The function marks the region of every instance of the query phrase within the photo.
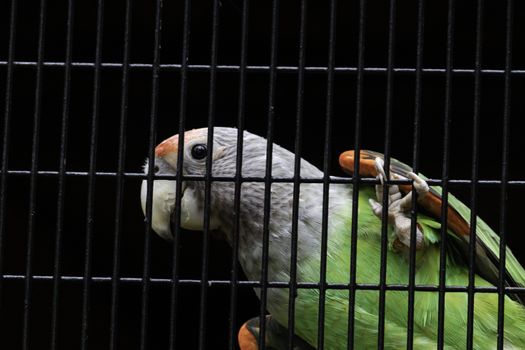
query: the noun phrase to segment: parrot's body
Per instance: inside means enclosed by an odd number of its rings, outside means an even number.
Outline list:
[[[330,184],[329,189],[328,211],[326,283],[348,284],[350,280],[352,184]],[[301,183],[300,190],[297,253],[297,282],[319,282],[321,266],[323,183]],[[292,239],[293,183],[272,183],[270,207],[268,258],[268,281],[289,282]],[[244,182],[241,191],[239,250],[239,260],[249,280],[260,280],[262,265],[264,214],[264,182]],[[369,204],[369,199],[377,199],[374,187],[361,185],[359,192],[357,236],[356,281],[360,284],[376,284],[380,282],[381,258],[381,222]],[[378,348],[379,290],[357,290],[355,296],[354,349]],[[349,290],[326,289],[324,324],[324,346],[328,349],[346,349],[348,333]],[[419,214],[417,220],[424,237],[425,248],[417,252],[415,283],[419,285],[439,285],[439,259],[440,223],[432,217]],[[438,338],[438,292],[434,291],[415,291],[413,344],[416,349],[436,349]],[[476,293],[474,301],[474,322],[473,343],[475,349],[495,349],[497,344],[498,324],[498,295],[494,293]],[[408,292],[388,290],[386,294],[384,321],[384,349],[401,349],[407,346]],[[445,301],[444,342],[446,349],[465,349],[467,341],[467,314],[468,297],[466,292],[447,292]],[[313,347],[317,347],[319,290],[299,287],[295,304],[295,333]],[[220,181],[211,183],[212,228],[225,232],[228,242],[233,240],[235,187],[233,183]],[[237,129],[215,127],[213,150],[206,155],[213,157],[212,175],[217,176],[235,176]],[[203,227],[204,182],[186,181],[183,190],[181,224],[193,229]],[[505,296],[505,349],[525,349],[525,308],[518,302]],[[244,132],[242,176],[247,177],[265,177],[266,139]],[[191,175],[204,175],[205,161],[195,150],[196,145],[206,145],[207,129],[197,129],[185,133],[185,156],[183,166],[185,173]],[[386,284],[407,284],[409,280],[409,264],[406,254],[400,254],[389,245],[386,260]],[[274,319],[285,328],[288,323],[288,288],[269,288],[267,292],[267,309]],[[175,173],[179,137],[175,136],[157,146],[155,164],[159,169],[159,175]],[[446,286],[468,286],[468,269],[456,250],[452,249],[447,253]],[[272,162],[272,177],[277,178],[289,178],[293,176],[294,154],[274,144]],[[509,250],[507,271],[512,281],[521,286],[525,273]],[[155,231],[164,236],[171,235],[165,213],[154,212],[152,225]],[[483,231],[480,236],[489,238],[490,253],[497,252],[497,237],[479,218],[477,231]],[[323,172],[302,159],[301,178],[323,178]],[[449,194],[449,202],[468,221],[468,209]],[[476,275],[475,286],[491,286],[485,279]],[[154,185],[154,208],[158,208],[157,198],[175,198],[157,193]],[[171,201],[164,206],[170,215],[173,208]],[[388,240],[392,242],[393,229],[388,226]],[[450,241],[458,240],[452,233]],[[143,208],[145,187],[143,183]],[[176,192],[172,181],[172,192]]]

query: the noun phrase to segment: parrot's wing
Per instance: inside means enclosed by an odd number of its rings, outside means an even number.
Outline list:
[[[478,217],[476,235],[476,261],[477,273],[492,284],[497,284],[499,276],[499,237],[483,220]],[[449,192],[448,197],[447,220],[448,232],[454,235],[457,239],[452,240],[455,250],[461,254],[464,261],[468,261],[468,250],[470,239],[470,209]],[[506,270],[505,281],[508,286],[516,286],[521,287],[525,286],[525,271],[510,250],[506,247]],[[442,196],[441,186],[431,186],[429,194],[420,201],[420,205],[435,219],[440,220],[441,214]],[[367,150],[361,150],[359,160],[359,174],[363,177],[377,177],[377,172],[374,162],[377,157],[383,158],[383,154]],[[355,151],[345,151],[339,158],[340,165],[345,172],[353,175]],[[391,157],[390,162],[390,171],[398,175],[408,178],[407,174],[412,171],[411,167]],[[412,186],[400,184],[399,188],[404,194],[411,191]],[[521,297],[515,296],[521,303],[525,305],[525,300]],[[422,178],[426,179],[423,175],[419,174]]]

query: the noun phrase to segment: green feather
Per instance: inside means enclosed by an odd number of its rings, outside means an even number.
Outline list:
[[[373,187],[362,187],[359,193],[357,259],[357,283],[363,285],[378,284],[381,266],[381,222],[373,213],[368,202],[368,198],[375,198]],[[350,279],[350,250],[351,204],[350,200],[348,206],[343,208],[337,213],[330,213],[328,239],[327,264],[327,283],[348,283]],[[374,349],[378,347],[379,301],[379,291],[358,289],[355,296],[354,349]],[[349,291],[329,288],[326,292],[324,323],[324,346],[328,349],[346,349],[348,331]],[[414,297],[414,327],[413,344],[415,349],[429,349],[437,347],[439,293],[432,291],[416,291]],[[385,295],[384,342],[385,349],[404,349],[407,344],[408,305],[408,291],[387,290]],[[473,340],[475,349],[495,349],[497,344],[498,324],[498,295],[493,293],[476,293],[474,301],[474,325]],[[434,219],[423,215],[418,215],[418,222],[422,228],[429,246],[416,255],[416,285],[439,285],[439,260],[440,223]],[[467,325],[468,296],[467,292],[446,292],[444,308],[445,312],[444,335],[445,349],[465,349],[467,341]],[[296,301],[296,333],[313,346],[317,345],[319,294],[318,289],[299,289]],[[505,345],[510,348],[525,349],[525,310],[523,306],[505,296]],[[387,256],[386,284],[407,284],[409,280],[409,266],[406,256],[388,249]],[[453,249],[447,255],[446,286],[468,286],[468,271],[463,262],[455,258]],[[315,252],[308,261],[298,266],[298,282],[319,282],[320,252]],[[282,326],[287,324],[287,305],[274,305],[270,312]],[[491,286],[489,282],[476,275],[475,286]],[[391,240],[393,233],[389,227],[388,235]],[[479,239],[486,238],[484,232]],[[450,237],[457,237],[449,232]]]
[[[476,231],[477,239],[483,243],[499,262],[499,250],[500,238],[481,218],[477,217],[476,222]],[[506,249],[506,257],[505,266],[508,273],[514,282],[520,286],[525,286],[525,269],[520,264],[508,247]],[[448,204],[453,208],[468,222],[470,222],[471,210],[460,201],[453,195],[449,193],[448,196]],[[431,188],[442,196],[442,191],[440,187],[436,186],[432,186]]]

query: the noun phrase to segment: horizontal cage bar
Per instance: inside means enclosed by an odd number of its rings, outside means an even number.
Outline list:
[[[440,292],[440,285],[435,285],[417,284],[413,286],[406,284],[386,284],[358,283],[354,285],[357,290],[378,290],[384,286],[386,290],[397,291],[409,291],[409,288],[414,287],[414,291]],[[201,286],[204,282],[199,279],[180,279],[174,280],[170,278],[157,278],[149,277],[148,282],[156,284],[169,284],[176,283],[179,285],[192,285]],[[219,279],[215,280],[211,279],[206,281],[207,287],[214,287],[231,286],[233,281]],[[261,281],[247,280],[238,280],[235,284],[239,286],[255,288],[263,287]],[[297,282],[294,288],[303,289],[320,289],[321,283],[306,282]],[[499,288],[495,286],[475,286],[473,291],[481,293],[499,293]],[[326,283],[324,288],[328,289],[347,290],[355,287],[349,284],[339,283]],[[468,292],[470,287],[462,285],[448,285],[444,287],[444,291],[449,292]],[[266,286],[270,288],[289,288],[293,286],[289,282],[279,281],[267,281]],[[62,275],[59,280],[69,282],[83,282],[86,277],[74,275]],[[123,283],[132,283],[143,284],[143,277],[119,277],[117,281]],[[115,279],[110,276],[92,276],[88,280],[98,283],[107,283],[111,282]],[[20,274],[4,274],[0,277],[5,280],[25,280],[27,276]],[[505,286],[504,291],[511,293],[525,293],[525,287],[515,287]],[[39,281],[51,281],[55,278],[51,275],[32,275],[31,279]]]
[[[211,65],[196,64],[188,64],[184,69],[195,72],[208,72],[212,69]],[[242,66],[236,65],[218,65],[214,67],[217,72],[240,72]],[[246,72],[254,73],[259,72],[270,72],[270,66],[264,65],[249,65],[245,67]],[[338,73],[357,74],[360,68],[351,66],[342,66],[333,68],[334,73]],[[422,68],[421,73],[433,75],[443,75],[447,73],[447,68]],[[485,75],[495,75],[504,77],[506,72],[505,69],[480,69],[479,72]],[[129,63],[128,69],[145,70],[153,69],[153,64],[147,63]],[[459,75],[472,75],[476,74],[476,68],[453,68],[452,73]],[[303,71],[314,73],[324,73],[328,72],[328,67],[324,66],[306,66]],[[391,69],[393,73],[417,74],[417,69],[412,67],[398,67]],[[159,64],[158,68],[161,70],[174,71],[179,71],[183,68],[181,64]],[[100,68],[111,69],[122,69],[125,64],[117,62],[104,62],[100,64]],[[384,67],[365,67],[361,70],[366,73],[376,73],[380,74],[387,73],[388,68]],[[289,73],[297,73],[300,67],[296,66],[276,66],[275,68],[278,72]],[[46,61],[41,63],[45,67],[53,67],[58,68],[65,67],[67,63],[62,61]],[[13,61],[12,64],[19,67],[36,67],[39,62],[33,61]],[[95,68],[95,62],[72,62],[71,66],[75,68]],[[512,75],[525,75],[525,69],[514,69],[509,72]],[[8,66],[10,62],[4,60],[0,62],[0,66]]]
[[[130,178],[147,179],[147,175],[143,173],[131,172],[118,173],[116,172],[95,172],[94,175],[98,177],[115,178],[122,176]],[[358,178],[349,177],[341,178],[333,178],[329,179],[329,183],[352,183],[355,181],[368,184],[380,184],[379,180],[375,178],[360,177]],[[486,186],[498,186],[502,184],[503,180],[489,179],[479,179],[475,183]],[[450,179],[445,182],[452,185],[469,185],[474,182],[469,179]],[[294,183],[294,177],[274,177],[269,180],[273,183]],[[7,174],[13,176],[31,176],[31,170],[8,170]],[[66,171],[65,175],[71,177],[87,177],[91,173],[84,171]],[[237,177],[225,177],[211,176],[209,181],[222,182],[235,182]],[[54,171],[40,170],[36,174],[45,177],[53,177],[60,176],[60,171]],[[265,177],[240,177],[239,182],[265,182]],[[182,180],[191,181],[206,181],[206,176],[188,175],[182,177]],[[300,178],[299,183],[323,183],[323,178]],[[508,180],[504,182],[508,185],[520,187],[525,185],[525,180]],[[431,186],[441,186],[445,181],[438,179],[429,179],[424,180]],[[411,184],[411,180],[389,180],[384,182],[390,185],[395,184]],[[155,179],[176,180],[177,176],[163,175],[154,177]]]

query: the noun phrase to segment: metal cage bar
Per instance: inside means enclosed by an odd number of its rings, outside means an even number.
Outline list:
[[[9,161],[9,153],[10,129],[12,102],[12,94],[14,82],[13,76],[14,72],[15,46],[16,32],[17,8],[17,0],[12,0],[11,5],[9,29],[9,39],[6,84],[4,115],[4,123],[2,139],[2,164],[0,190],[0,309],[2,305],[1,302],[2,298],[4,273],[4,263],[3,259],[6,229],[6,212],[8,171]]]
[[[320,272],[318,318],[317,335],[317,349],[324,349],[325,314],[327,266],[328,242],[329,199],[330,189],[329,175],[331,163],[331,146],[330,141],[332,137],[333,103],[334,95],[334,70],[335,60],[336,26],[337,0],[331,0],[329,10],[329,27],[328,50],[328,69],[327,74],[326,97],[325,127],[324,134],[323,163],[323,170],[324,174],[323,179],[321,232]]]
[[[347,349],[354,349],[355,329],[355,299],[357,287],[356,279],[357,263],[357,246],[358,224],[359,194],[361,179],[359,175],[361,143],[361,132],[363,99],[363,88],[365,55],[365,33],[366,11],[366,0],[361,0],[359,4],[358,47],[358,69],[356,83],[356,97],[355,120],[354,149],[356,155],[354,161],[354,175],[352,178],[353,189],[352,198],[352,216],[350,253],[350,263],[349,300],[348,323],[348,332]]]
[[[201,278],[200,307],[199,336],[199,349],[202,350],[206,349],[206,332],[207,298],[208,288],[207,284],[209,272],[209,254],[211,198],[211,188],[212,184],[211,179],[212,174],[213,144],[216,98],[216,83],[217,79],[216,70],[218,51],[219,17],[219,0],[213,0],[213,13],[211,53],[210,61],[211,63],[209,86],[208,116],[207,149],[204,198],[204,237],[202,247]]]
[[[100,89],[102,52],[104,9],[104,0],[97,1],[97,18],[96,39],[95,58],[96,62],[94,71],[93,88],[92,114],[91,119],[89,160],[88,183],[88,192],[86,218],[86,229],[85,244],[84,267],[82,310],[81,349],[84,350],[88,349],[89,328],[90,294],[90,281],[92,273],[92,252],[93,238],[95,193],[97,152],[99,112],[100,106]]]
[[[147,177],[147,184],[148,194],[146,214],[147,218],[146,230],[144,240],[143,275],[142,289],[141,308],[140,345],[141,350],[146,349],[148,344],[148,333],[150,288],[149,284],[150,274],[150,248],[152,213],[152,198],[154,167],[154,161],[148,162]],[[153,63],[151,93],[151,102],[149,132],[149,137],[148,158],[151,160],[155,159],[154,151],[156,140],[157,118],[159,91],[159,82],[160,76],[159,71],[161,48],[162,20],[162,0],[155,1],[155,25],[154,34]]]
[[[209,72],[212,66],[204,64],[192,64],[166,63],[158,65],[161,71],[181,71],[183,64],[190,72]],[[271,70],[271,66],[265,65],[247,65],[245,68],[247,73],[267,73]],[[352,66],[336,66],[333,73],[342,74],[357,74],[361,68]],[[434,75],[443,76],[447,74],[447,68],[431,68],[427,67],[420,70],[423,75]],[[475,75],[477,69],[467,68],[455,68],[451,71],[457,76],[462,76],[471,77]],[[237,73],[241,70],[241,65],[216,65],[217,72],[233,72]],[[388,74],[388,68],[382,67],[363,67],[362,72],[369,74]],[[486,76],[498,76],[504,78],[505,74],[505,69],[490,69],[486,68],[479,71]],[[276,65],[275,70],[280,73],[288,73],[297,74],[298,66],[292,66]],[[327,73],[328,67],[322,66],[304,66],[305,73]],[[132,70],[151,70],[154,65],[147,63],[130,63],[128,67]],[[406,67],[393,67],[392,72],[396,74],[416,74],[416,68]],[[33,68],[37,66],[37,61],[12,61],[13,66],[22,67]],[[95,68],[95,62],[72,62],[72,67],[80,69]],[[122,69],[123,64],[119,62],[102,62],[100,68],[109,69]],[[51,68],[60,68],[65,66],[65,62],[53,61],[44,61],[43,66]],[[521,76],[525,75],[525,69],[512,69],[509,73],[513,76]],[[10,61],[0,61],[0,66],[8,66]]]
[[[414,113],[413,152],[413,161],[412,166],[413,172],[417,174],[419,169],[419,164],[421,125],[422,74],[424,39],[425,9],[425,0],[418,0],[417,41],[416,58],[415,93]],[[412,190],[413,194],[411,204],[411,218],[410,239],[409,256],[408,305],[407,328],[407,349],[412,350],[414,347],[414,316],[415,294],[414,286],[416,283],[416,251],[417,205],[417,193]]]
[[[121,241],[123,218],[124,184],[125,158],[127,146],[127,140],[126,136],[128,117],[128,90],[129,80],[130,42],[132,18],[132,0],[127,0],[125,8],[125,18],[123,42],[124,42],[123,57],[123,63],[121,83],[121,97],[120,114],[119,137],[119,151],[117,177],[117,191],[115,201],[115,212],[113,254],[111,305],[110,335],[109,348],[113,350],[117,348],[117,341],[119,318],[118,316],[120,289],[118,277],[119,277],[121,260],[120,256],[121,252]]]
[[[475,292],[473,288],[475,284],[476,248],[477,226],[478,194],[478,189],[477,182],[479,175],[479,148],[481,93],[481,74],[479,70],[481,69],[483,17],[483,10],[484,0],[478,0],[477,4],[476,29],[476,40],[475,61],[476,71],[474,79],[474,96],[473,119],[472,130],[473,134],[472,147],[471,177],[472,181],[471,186],[470,209],[471,209],[470,226],[469,256],[468,263],[469,270],[467,320],[467,340],[466,344],[468,350],[473,348],[474,324],[474,304]]]
[[[392,123],[393,83],[394,77],[393,73],[395,40],[396,16],[396,0],[390,0],[389,5],[388,43],[386,89],[385,116],[384,151],[384,167],[387,180],[390,178],[391,136]],[[378,338],[378,349],[384,349],[386,299],[388,236],[388,210],[382,210],[381,217],[381,263],[379,280],[380,289],[379,287]],[[383,208],[388,208],[389,204],[389,187],[388,180],[383,187],[383,197],[381,203]]]
[[[63,234],[65,202],[66,162],[68,137],[69,117],[71,94],[71,69],[73,40],[74,18],[74,2],[69,0],[66,27],[67,27],[65,60],[66,64],[64,72],[64,85],[60,145],[59,166],[58,187],[57,219],[55,241],[55,254],[54,261],[52,315],[51,328],[51,342],[50,346],[53,350],[57,348],[58,336],[58,325],[60,298],[60,278],[62,266],[61,254]]]
[[[297,295],[297,265],[298,233],[299,211],[300,196],[301,162],[302,126],[303,122],[304,96],[304,86],[305,74],[304,70],[306,57],[306,40],[307,14],[308,4],[306,0],[301,0],[300,15],[298,67],[299,67],[297,80],[297,91],[295,137],[294,148],[295,155],[294,162],[294,176],[292,200],[292,217],[290,267],[290,280],[288,308],[288,341],[287,345],[289,349],[294,349],[295,321],[295,299]]]
[[[510,124],[511,78],[510,71],[512,64],[512,48],[514,4],[513,0],[507,0],[506,17],[505,68],[504,103],[503,118],[502,153],[501,176],[500,211],[499,231],[500,235],[499,250],[500,263],[499,267],[498,286],[498,341],[497,346],[498,350],[503,350],[505,346],[504,341],[504,321],[505,297],[506,250],[507,226],[507,202],[509,170],[509,154],[510,132]]]
[[[438,337],[437,341],[438,349],[444,349],[444,337],[446,289],[446,253],[448,218],[448,192],[449,182],[450,146],[450,134],[452,86],[453,52],[454,38],[455,0],[448,0],[447,23],[447,31],[446,58],[447,72],[445,86],[445,100],[443,130],[443,145],[442,168],[442,196],[441,213],[442,223],[440,231],[440,237],[439,282],[438,317]]]
[[[184,132],[187,113],[188,75],[187,65],[189,56],[190,34],[190,28],[191,0],[186,0],[184,3],[182,45],[181,60],[183,63],[180,73],[179,118],[179,123],[178,127],[179,135],[177,157],[177,174],[182,174],[184,141]],[[173,235],[173,241],[172,250],[173,254],[172,263],[172,281],[170,299],[170,320],[169,349],[172,350],[176,349],[177,335],[177,299],[179,291],[179,279],[178,275],[179,267],[179,234],[181,226],[181,194],[182,180],[180,175],[176,179],[176,192],[175,205],[172,229]]]
[[[238,129],[236,151],[236,160],[234,198],[234,212],[239,214],[241,206],[241,202],[243,155],[244,139],[246,91],[246,82],[247,78],[246,73],[248,42],[248,30],[250,11],[250,0],[243,0],[241,27],[241,44],[240,61],[239,84],[239,90],[238,94],[239,98],[237,109],[237,127]],[[229,336],[229,341],[228,348],[232,350],[236,349],[237,319],[236,315],[238,306],[237,300],[239,276],[238,262],[239,248],[240,224],[240,215],[235,215],[233,231],[230,290],[230,308],[229,313],[230,317]]]
[[[22,348],[25,350],[29,348],[30,334],[30,314],[32,302],[32,279],[28,278],[32,275],[33,267],[33,256],[36,215],[37,177],[37,173],[39,157],[39,148],[41,115],[42,93],[43,69],[42,65],[44,54],[46,19],[46,0],[41,0],[40,4],[39,25],[38,50],[38,62],[36,72],[35,96],[33,122],[31,160],[31,166],[30,185],[28,225],[27,240],[26,263],[24,294],[24,310],[23,323]]]
[[[415,284],[414,290],[419,291],[436,292],[440,291],[440,285]],[[445,287],[444,291],[448,293],[463,293],[468,291],[468,286],[458,285],[450,285]],[[256,288],[261,287],[262,283],[256,280],[238,280],[238,287]],[[367,283],[356,283],[355,290],[379,290],[381,284]],[[494,286],[475,286],[473,290],[477,293],[498,293],[498,287]],[[211,287],[216,286],[231,286],[231,281],[228,279],[210,279],[207,284]],[[60,280],[70,283],[83,282],[85,278],[83,276],[65,275],[61,275]],[[350,283],[330,283],[326,282],[326,289],[342,290],[349,289]],[[408,291],[408,284],[386,284],[384,289],[394,291]],[[113,280],[112,276],[92,276],[90,279],[91,282],[99,284],[109,283]],[[141,284],[143,279],[140,277],[121,277],[117,279],[122,283],[127,284]],[[297,282],[297,289],[318,289],[321,283],[307,282]],[[289,288],[289,282],[279,281],[268,281],[267,286],[273,288]],[[174,280],[170,278],[156,278],[150,277],[149,282],[153,284],[172,284]],[[177,279],[180,285],[200,285],[200,279]],[[4,274],[4,280],[24,280],[27,278],[22,274]],[[506,293],[525,293],[525,287],[514,287],[506,286],[504,289]],[[42,281],[53,280],[53,275],[32,275],[31,278],[36,281]]]
[[[264,184],[263,225],[263,240],[261,260],[261,272],[260,307],[259,322],[260,326],[259,335],[259,349],[262,350],[266,349],[266,317],[268,278],[269,237],[271,194],[272,162],[273,156],[273,142],[274,128],[275,108],[276,102],[275,100],[277,73],[276,69],[277,63],[279,25],[279,10],[280,0],[273,0],[272,5],[271,30],[270,69],[269,85],[268,90],[267,132],[266,158]]]

